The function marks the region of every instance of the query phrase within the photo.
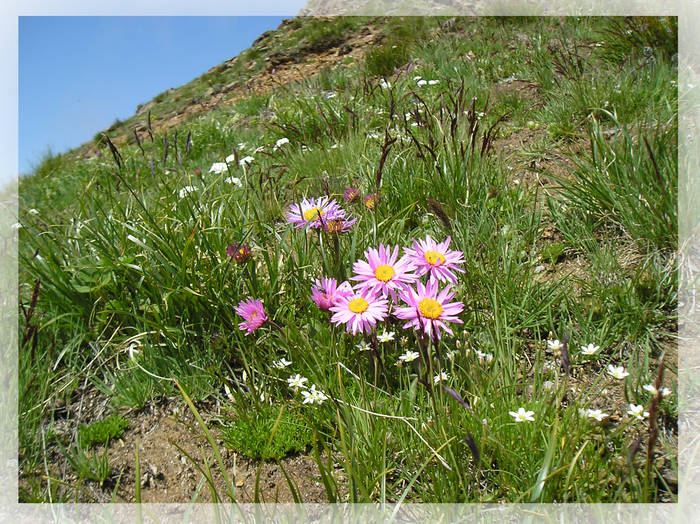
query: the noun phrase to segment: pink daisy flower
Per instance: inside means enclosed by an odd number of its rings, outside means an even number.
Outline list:
[[[335,200],[325,196],[315,199],[305,199],[299,204],[292,204],[286,214],[287,221],[294,224],[296,228],[302,228],[306,227],[321,228],[327,221],[343,219],[346,217],[346,212],[339,206]]]
[[[337,280],[332,278],[323,278],[320,280],[316,280],[315,285],[311,287],[312,299],[320,309],[329,310],[337,301],[341,297],[347,297],[354,294],[353,290],[350,284],[346,281],[338,285]]]
[[[251,298],[242,302],[234,308],[237,314],[244,318],[245,322],[239,323],[239,329],[246,331],[245,335],[247,336],[260,327],[267,319],[267,317],[262,302],[259,300]]]
[[[417,276],[411,272],[416,268],[407,256],[403,256],[397,262],[399,247],[395,246],[392,252],[390,247],[379,244],[379,250],[370,247],[365,253],[367,260],[359,260],[354,263],[353,270],[356,274],[351,280],[360,281],[355,287],[359,289],[369,289],[376,292],[380,291],[385,297],[390,295],[396,303],[396,290],[403,290],[417,280]]]
[[[400,293],[400,298],[410,307],[397,307],[394,313],[397,318],[409,320],[404,326],[404,330],[409,327],[416,329],[424,328],[425,335],[432,336],[433,331],[437,337],[441,338],[441,328],[453,335],[452,331],[445,322],[459,323],[463,322],[456,316],[463,311],[464,305],[460,302],[447,302],[454,297],[454,292],[450,292],[450,285],[446,286],[444,290],[438,293],[438,281],[430,278],[426,287],[421,282],[417,282],[417,289],[410,288]]]
[[[413,249],[405,248],[405,253],[417,267],[416,274],[418,277],[430,272],[430,278],[445,282],[449,282],[456,283],[458,279],[454,271],[464,273],[464,269],[457,265],[464,263],[463,252],[448,249],[451,239],[449,235],[444,242],[437,243],[428,235],[425,240],[417,241],[414,238],[413,245]]]
[[[338,297],[334,305],[329,310],[334,313],[330,319],[332,323],[338,324],[345,323],[347,332],[352,332],[354,336],[358,331],[361,333],[365,332],[369,333],[376,324],[376,322],[385,319],[388,313],[388,302],[385,298],[377,297],[374,292],[369,289],[355,291],[350,295]]]

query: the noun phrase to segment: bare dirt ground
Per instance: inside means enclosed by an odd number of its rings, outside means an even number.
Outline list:
[[[196,498],[200,502],[213,502],[211,490],[199,468],[206,469],[205,461],[212,470],[216,490],[223,502],[229,502],[227,487],[211,447],[191,411],[177,398],[156,400],[140,410],[122,413],[130,424],[120,438],[110,442],[106,452],[111,469],[110,477],[101,485],[94,481],[80,483],[76,474],[57,445],[47,445],[48,477],[61,480],[67,486],[60,486],[58,493],[68,494],[70,499],[76,496],[75,487],[80,486],[77,495],[77,502],[135,502],[136,446],[139,452],[141,501],[145,503],[189,502]],[[260,502],[295,502],[282,468],[288,475],[305,502],[328,502],[314,459],[305,455],[291,456],[281,460],[280,464],[251,460],[225,447],[215,423],[220,414],[220,407],[213,403],[197,405],[198,410],[217,442],[229,480],[235,487],[235,501],[240,502],[254,502],[257,490]],[[82,402],[77,402],[65,409],[64,418],[55,423],[53,428],[59,438],[70,439],[80,425],[104,418],[108,400],[95,390],[86,390],[81,395]],[[104,447],[98,446],[89,452],[98,455],[104,454]],[[27,481],[20,476],[21,488]],[[82,412],[78,419],[78,409]]]

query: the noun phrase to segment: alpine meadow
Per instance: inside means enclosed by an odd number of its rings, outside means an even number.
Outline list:
[[[351,503],[678,502],[677,316],[678,184],[677,18],[666,17],[363,17],[292,18],[260,36],[249,49],[180,87],[167,90],[78,149],[47,157],[19,185],[19,474],[19,502],[347,502]]]

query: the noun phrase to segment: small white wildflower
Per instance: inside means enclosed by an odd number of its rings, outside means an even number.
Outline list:
[[[391,83],[385,80],[386,79],[381,79],[379,83],[379,86],[384,89],[388,89],[391,88]]]
[[[580,348],[581,350],[583,355],[587,355],[587,356],[595,354],[599,349],[599,346],[595,346],[594,344],[590,343],[586,346],[581,346]]]
[[[658,395],[659,391],[653,384],[645,384],[647,385],[643,385],[643,389],[649,392],[653,395]],[[664,387],[661,388],[661,393],[662,397],[664,397],[670,394],[671,392],[668,388]]]
[[[261,152],[264,151],[265,147],[263,146],[259,146],[252,152],[256,154]]]
[[[546,391],[550,391],[552,390],[554,386],[554,382],[547,380],[542,383],[543,389]]]
[[[11,227],[12,229],[17,230],[23,227],[21,223],[19,222],[17,222],[11,225]]]
[[[248,165],[251,164],[254,159],[255,158],[251,156],[247,156],[242,158],[239,160],[239,165],[242,166]]]
[[[241,150],[245,149],[247,147],[246,143],[240,142],[237,145],[238,149]]]
[[[410,125],[412,126],[410,127],[416,127],[420,125],[416,122],[412,122]]]
[[[32,215],[38,215],[39,213],[38,209],[32,208],[28,210],[28,213]]]
[[[476,350],[476,353],[478,358],[480,362],[483,362],[490,363],[493,359],[494,358],[492,354],[488,353],[481,352],[480,350]]]
[[[234,154],[230,154],[225,158],[225,162],[227,163],[231,163],[235,161],[236,157]]]
[[[240,179],[236,177],[227,177],[224,181],[224,182],[235,185],[238,187],[242,187],[242,183]]]
[[[449,379],[449,374],[447,374],[447,373],[443,371],[435,375],[433,380],[434,384],[437,384],[441,382],[445,381]]]
[[[589,418],[593,418],[597,420],[599,422],[603,420],[603,418],[609,417],[608,416],[608,414],[602,412],[602,410],[598,409],[588,409],[586,412],[586,416]]]
[[[458,353],[458,351],[456,350],[451,350],[446,353],[446,355],[447,359],[451,360],[455,360],[454,359]]]
[[[635,417],[639,420],[643,420],[643,418],[647,418],[650,414],[646,411],[644,411],[643,405],[636,405],[631,403],[629,406],[631,408],[626,412],[630,415]]]
[[[305,388],[304,383],[308,381],[308,378],[303,377],[299,374],[293,375],[295,376],[290,376],[287,380],[289,387],[293,389],[296,393],[300,388]]]
[[[302,395],[304,396],[303,404],[322,404],[328,397],[321,391],[316,389],[316,385],[314,383],[309,390],[302,391]]]
[[[371,351],[372,348],[371,348],[370,344],[366,341],[362,341],[355,347],[360,351]]]
[[[411,362],[415,360],[420,356],[418,352],[412,351],[408,351],[404,354],[399,356],[399,360],[403,362]]]
[[[178,193],[180,199],[184,198],[186,195],[197,190],[198,188],[194,186],[186,186],[182,188],[181,188]]]
[[[277,140],[273,149],[273,150],[277,150],[278,149],[282,146],[289,143],[290,142],[288,138],[287,138],[284,137]]]
[[[418,81],[422,79],[422,76],[414,76],[413,79],[414,81]]]
[[[221,174],[222,173],[226,172],[228,168],[228,166],[226,162],[217,162],[212,164],[210,168],[209,173]]]
[[[534,421],[534,411],[527,411],[521,406],[517,412],[510,411],[509,414],[514,417],[516,423],[517,422]]]
[[[628,376],[630,373],[626,372],[622,366],[614,366],[610,363],[607,368],[607,373],[614,378],[621,380]]]
[[[370,138],[377,139],[379,138],[379,134],[375,133],[369,133],[367,136]]]
[[[340,146],[336,143],[332,145],[332,147],[331,145],[329,149],[335,149],[339,147]]]
[[[417,85],[420,86],[428,85],[427,84],[428,82],[426,80],[422,79],[421,79],[417,81]]]
[[[408,339],[406,336],[402,336],[400,339],[400,345],[402,346],[406,346],[408,343]]]
[[[547,341],[548,349],[554,352],[557,352],[562,350],[563,344],[557,339],[553,340],[549,340]]]
[[[282,369],[292,364],[292,362],[285,359],[286,358],[281,358],[281,359],[273,363],[273,367],[277,369]]]
[[[439,83],[439,80],[429,80],[428,83],[428,85],[435,85]]]
[[[393,331],[387,332],[386,329],[383,333],[377,336],[377,340],[380,342],[386,342],[393,341],[395,337],[395,333]]]

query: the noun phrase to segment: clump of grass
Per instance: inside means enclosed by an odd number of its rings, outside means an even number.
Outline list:
[[[222,432],[224,440],[227,446],[253,459],[272,460],[280,459],[288,455],[305,451],[313,443],[313,430],[302,415],[297,411],[285,409],[275,429],[280,407],[272,405],[261,405],[257,410],[238,410],[238,417],[228,426],[224,427]],[[270,439],[274,428],[274,437]]]
[[[98,444],[104,443],[112,439],[120,437],[128,426],[129,422],[122,416],[113,414],[105,419],[86,425],[81,426],[79,432],[79,440],[83,448],[88,448]]]
[[[367,54],[365,58],[365,70],[368,76],[375,77],[387,77],[393,74],[395,70],[407,63],[410,57],[407,45],[403,42],[391,40],[378,47],[372,48]]]
[[[557,263],[564,253],[566,247],[564,243],[558,242],[551,242],[542,248],[541,253],[542,258],[548,261],[552,264]]]

